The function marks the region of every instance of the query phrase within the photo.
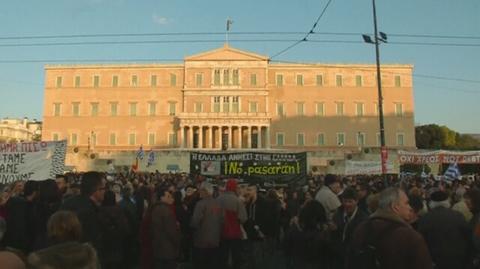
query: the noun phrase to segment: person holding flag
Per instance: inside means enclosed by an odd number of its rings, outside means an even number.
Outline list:
[[[148,158],[147,167],[148,167],[154,164],[155,160],[155,154],[152,149],[149,151]]]
[[[445,179],[448,180],[452,181],[456,179],[461,179],[461,174],[457,163],[451,163],[448,168],[444,174]]]

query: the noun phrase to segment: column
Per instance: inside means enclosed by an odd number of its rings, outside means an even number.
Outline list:
[[[193,131],[194,126],[192,126],[194,125],[190,126],[190,139],[189,137],[190,143],[190,147],[188,148],[193,148],[194,143],[193,145],[194,129]]]
[[[209,134],[207,146],[210,150],[213,146],[213,126],[208,126],[209,130]]]
[[[266,148],[270,149],[271,148],[270,141],[270,127],[268,126],[266,126]]]
[[[250,150],[251,146],[251,133],[252,127],[250,126],[248,126],[247,133],[247,148],[249,148]]]
[[[243,147],[243,139],[242,126],[238,126],[239,132],[239,148],[242,149]]]
[[[199,147],[200,149],[203,148],[203,126],[199,126]]]
[[[258,134],[257,137],[257,142],[258,148],[262,148],[262,126],[258,126],[257,129]]]
[[[232,148],[233,132],[232,126],[230,126],[232,125],[228,126],[228,149],[231,149]]]
[[[222,149],[222,134],[223,136],[222,126],[218,126],[218,131],[219,129],[218,135],[219,133],[217,140],[218,138],[218,148],[221,149]]]
[[[180,126],[180,137],[181,147],[182,149],[185,148],[185,128],[182,124],[182,126]]]

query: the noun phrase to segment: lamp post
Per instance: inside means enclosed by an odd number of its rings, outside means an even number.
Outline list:
[[[374,31],[374,42],[371,37],[367,35],[361,35],[366,43],[375,44],[376,58],[377,79],[378,97],[378,106],[380,135],[381,151],[381,157],[382,173],[386,180],[388,152],[385,143],[384,117],[383,114],[383,100],[381,80],[380,58],[379,49],[379,42],[387,43],[387,35],[382,32],[378,33],[377,25],[376,10],[375,0],[372,0],[373,9]]]

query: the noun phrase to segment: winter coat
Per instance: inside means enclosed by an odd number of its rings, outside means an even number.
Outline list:
[[[397,226],[379,238],[376,247],[381,265],[381,268],[390,269],[432,269],[433,264],[426,244],[421,235],[412,228],[409,224],[389,210],[378,209],[375,213],[371,215],[369,220],[360,224],[354,233],[351,246],[352,252],[349,253],[347,260],[347,268],[355,268],[359,267],[352,261],[352,253],[356,250],[360,250],[367,239],[383,233],[393,225]],[[371,223],[373,227],[372,234],[368,234],[368,223]]]
[[[180,244],[181,234],[174,214],[173,213],[171,206],[160,202],[153,206],[152,215],[152,236],[153,258],[156,260],[173,260],[178,258],[180,253]]]
[[[196,204],[191,222],[191,225],[194,230],[194,246],[198,248],[215,248],[219,246],[223,227],[224,216],[223,211],[218,201],[212,197],[208,197],[203,199]]]
[[[471,233],[467,223],[462,214],[451,209],[440,206],[433,209],[422,217],[419,221],[418,230],[423,236],[426,242],[436,269],[459,268],[465,268],[470,262],[472,251]]]
[[[224,217],[224,228],[222,234],[223,239],[242,239],[242,233],[240,227],[247,219],[247,213],[245,207],[243,203],[237,196],[234,192],[228,191],[221,194],[217,199],[223,211]],[[235,227],[231,226],[235,225]]]

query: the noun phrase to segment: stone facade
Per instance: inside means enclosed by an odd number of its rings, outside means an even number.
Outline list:
[[[68,139],[71,150],[95,152],[134,151],[142,144],[144,149],[245,150],[249,149],[314,151],[329,150],[359,151],[363,148],[379,148],[378,102],[375,65],[345,64],[316,64],[272,63],[267,57],[226,46],[185,58],[184,63],[174,64],[63,65],[46,67],[43,140]],[[413,65],[388,65],[382,65],[386,145],[392,149],[415,148],[412,77]]]
[[[40,139],[41,135],[42,123],[35,120],[31,121],[27,118],[21,119],[13,119],[5,118],[0,120],[0,142],[6,142],[13,143],[25,141],[30,141],[36,139]]]

